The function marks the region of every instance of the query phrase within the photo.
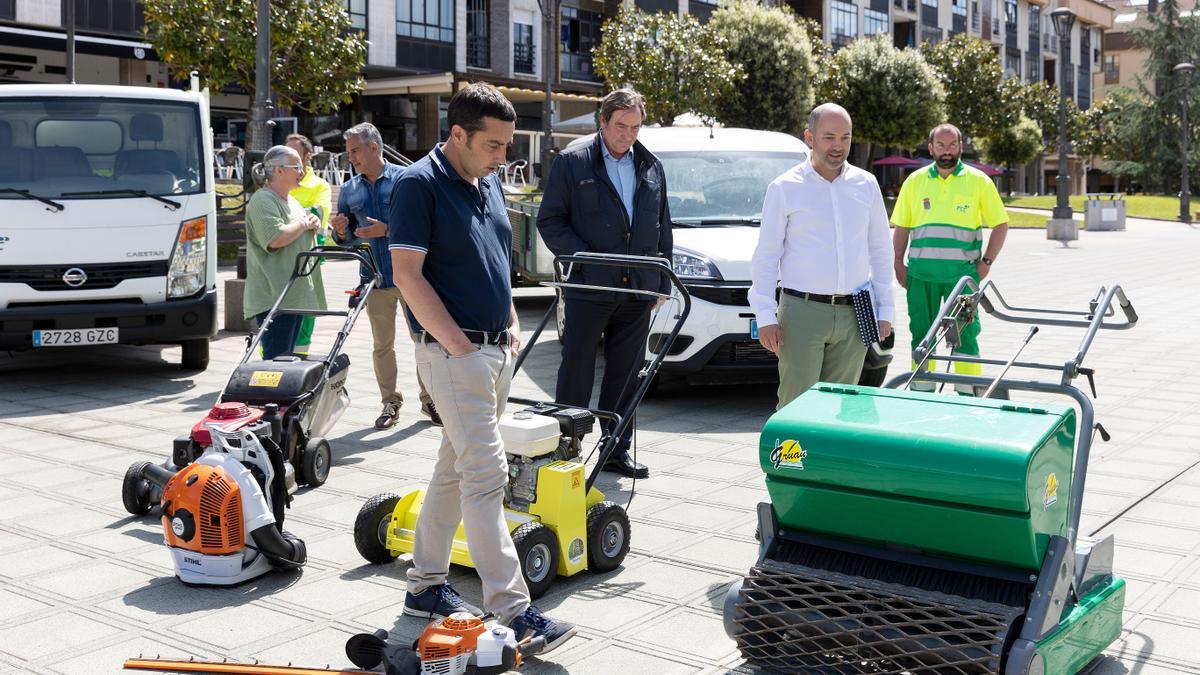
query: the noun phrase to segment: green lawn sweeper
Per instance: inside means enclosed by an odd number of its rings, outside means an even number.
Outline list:
[[[1118,638],[1126,586],[1113,572],[1113,538],[1090,539],[1079,534],[1080,512],[1093,432],[1108,435],[1093,419],[1092,401],[1071,382],[1093,372],[1081,365],[1098,330],[1132,328],[1138,317],[1119,285],[1101,288],[1083,311],[1011,308],[990,282],[979,285],[964,276],[915,352],[914,361],[934,365],[959,361],[1004,367],[996,379],[921,370],[914,377],[945,386],[959,384],[1003,392],[1038,392],[1067,396],[1076,406],[906,391],[910,374],[894,379],[888,388],[819,384],[769,418],[760,437],[760,461],[771,502],[759,504],[760,558],[741,582],[734,584],[725,600],[725,627],[750,665],[785,673],[983,673],[1064,675],[1077,672]],[[959,330],[982,310],[1005,322],[1086,329],[1077,353],[1060,365],[999,359],[935,354],[936,346],[955,347]],[[1006,377],[1010,368],[1055,372],[1055,382]]]

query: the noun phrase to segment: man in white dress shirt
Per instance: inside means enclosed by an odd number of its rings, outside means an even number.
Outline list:
[[[894,254],[890,241],[888,215],[875,176],[845,162],[852,141],[852,121],[845,108],[828,102],[811,111],[804,138],[811,148],[810,158],[770,183],[765,196],[758,242],[752,260],[752,287],[748,298],[757,320],[760,343],[779,357],[779,409],[819,381],[857,383],[866,351],[854,310],[851,294],[869,288],[882,341],[891,333],[895,310],[891,284]]]

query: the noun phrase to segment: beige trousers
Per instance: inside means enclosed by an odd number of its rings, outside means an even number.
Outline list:
[[[368,297],[366,311],[371,326],[373,341],[373,361],[374,371],[383,404],[403,402],[403,396],[397,387],[397,360],[395,350],[396,323],[402,323],[407,328],[408,324],[404,316],[405,308],[399,289],[394,287],[373,289]],[[419,397],[422,404],[430,404],[432,400],[429,396],[419,368],[417,378],[420,389]]]
[[[778,409],[782,408],[818,381],[853,384],[858,382],[866,352],[857,323],[853,307],[849,305],[832,305],[781,294],[778,311],[778,316],[784,342],[779,355],[779,370]]]
[[[446,583],[453,537],[461,520],[464,527],[468,547],[482,583],[484,611],[495,613],[503,624],[524,612],[531,602],[503,511],[504,489],[508,479],[508,468],[497,420],[505,407],[513,371],[512,359],[506,347],[486,346],[464,356],[451,357],[437,343],[416,343],[416,368],[427,383],[444,425],[442,443],[415,530],[413,566],[408,573],[408,592],[416,594],[428,587]]]

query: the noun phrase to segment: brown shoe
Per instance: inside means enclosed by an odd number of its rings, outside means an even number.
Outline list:
[[[421,408],[421,413],[429,418],[430,422],[433,426],[441,427],[443,426],[442,421],[435,407],[432,403],[424,403]]]
[[[381,414],[374,423],[374,427],[379,430],[385,430],[391,428],[397,420],[401,403],[389,402],[384,405]]]

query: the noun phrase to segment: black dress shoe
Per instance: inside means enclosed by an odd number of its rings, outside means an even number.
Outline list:
[[[604,471],[617,473],[632,478],[648,478],[649,474],[648,468],[644,465],[633,461],[628,455],[622,458],[609,459],[604,465],[602,470]]]

